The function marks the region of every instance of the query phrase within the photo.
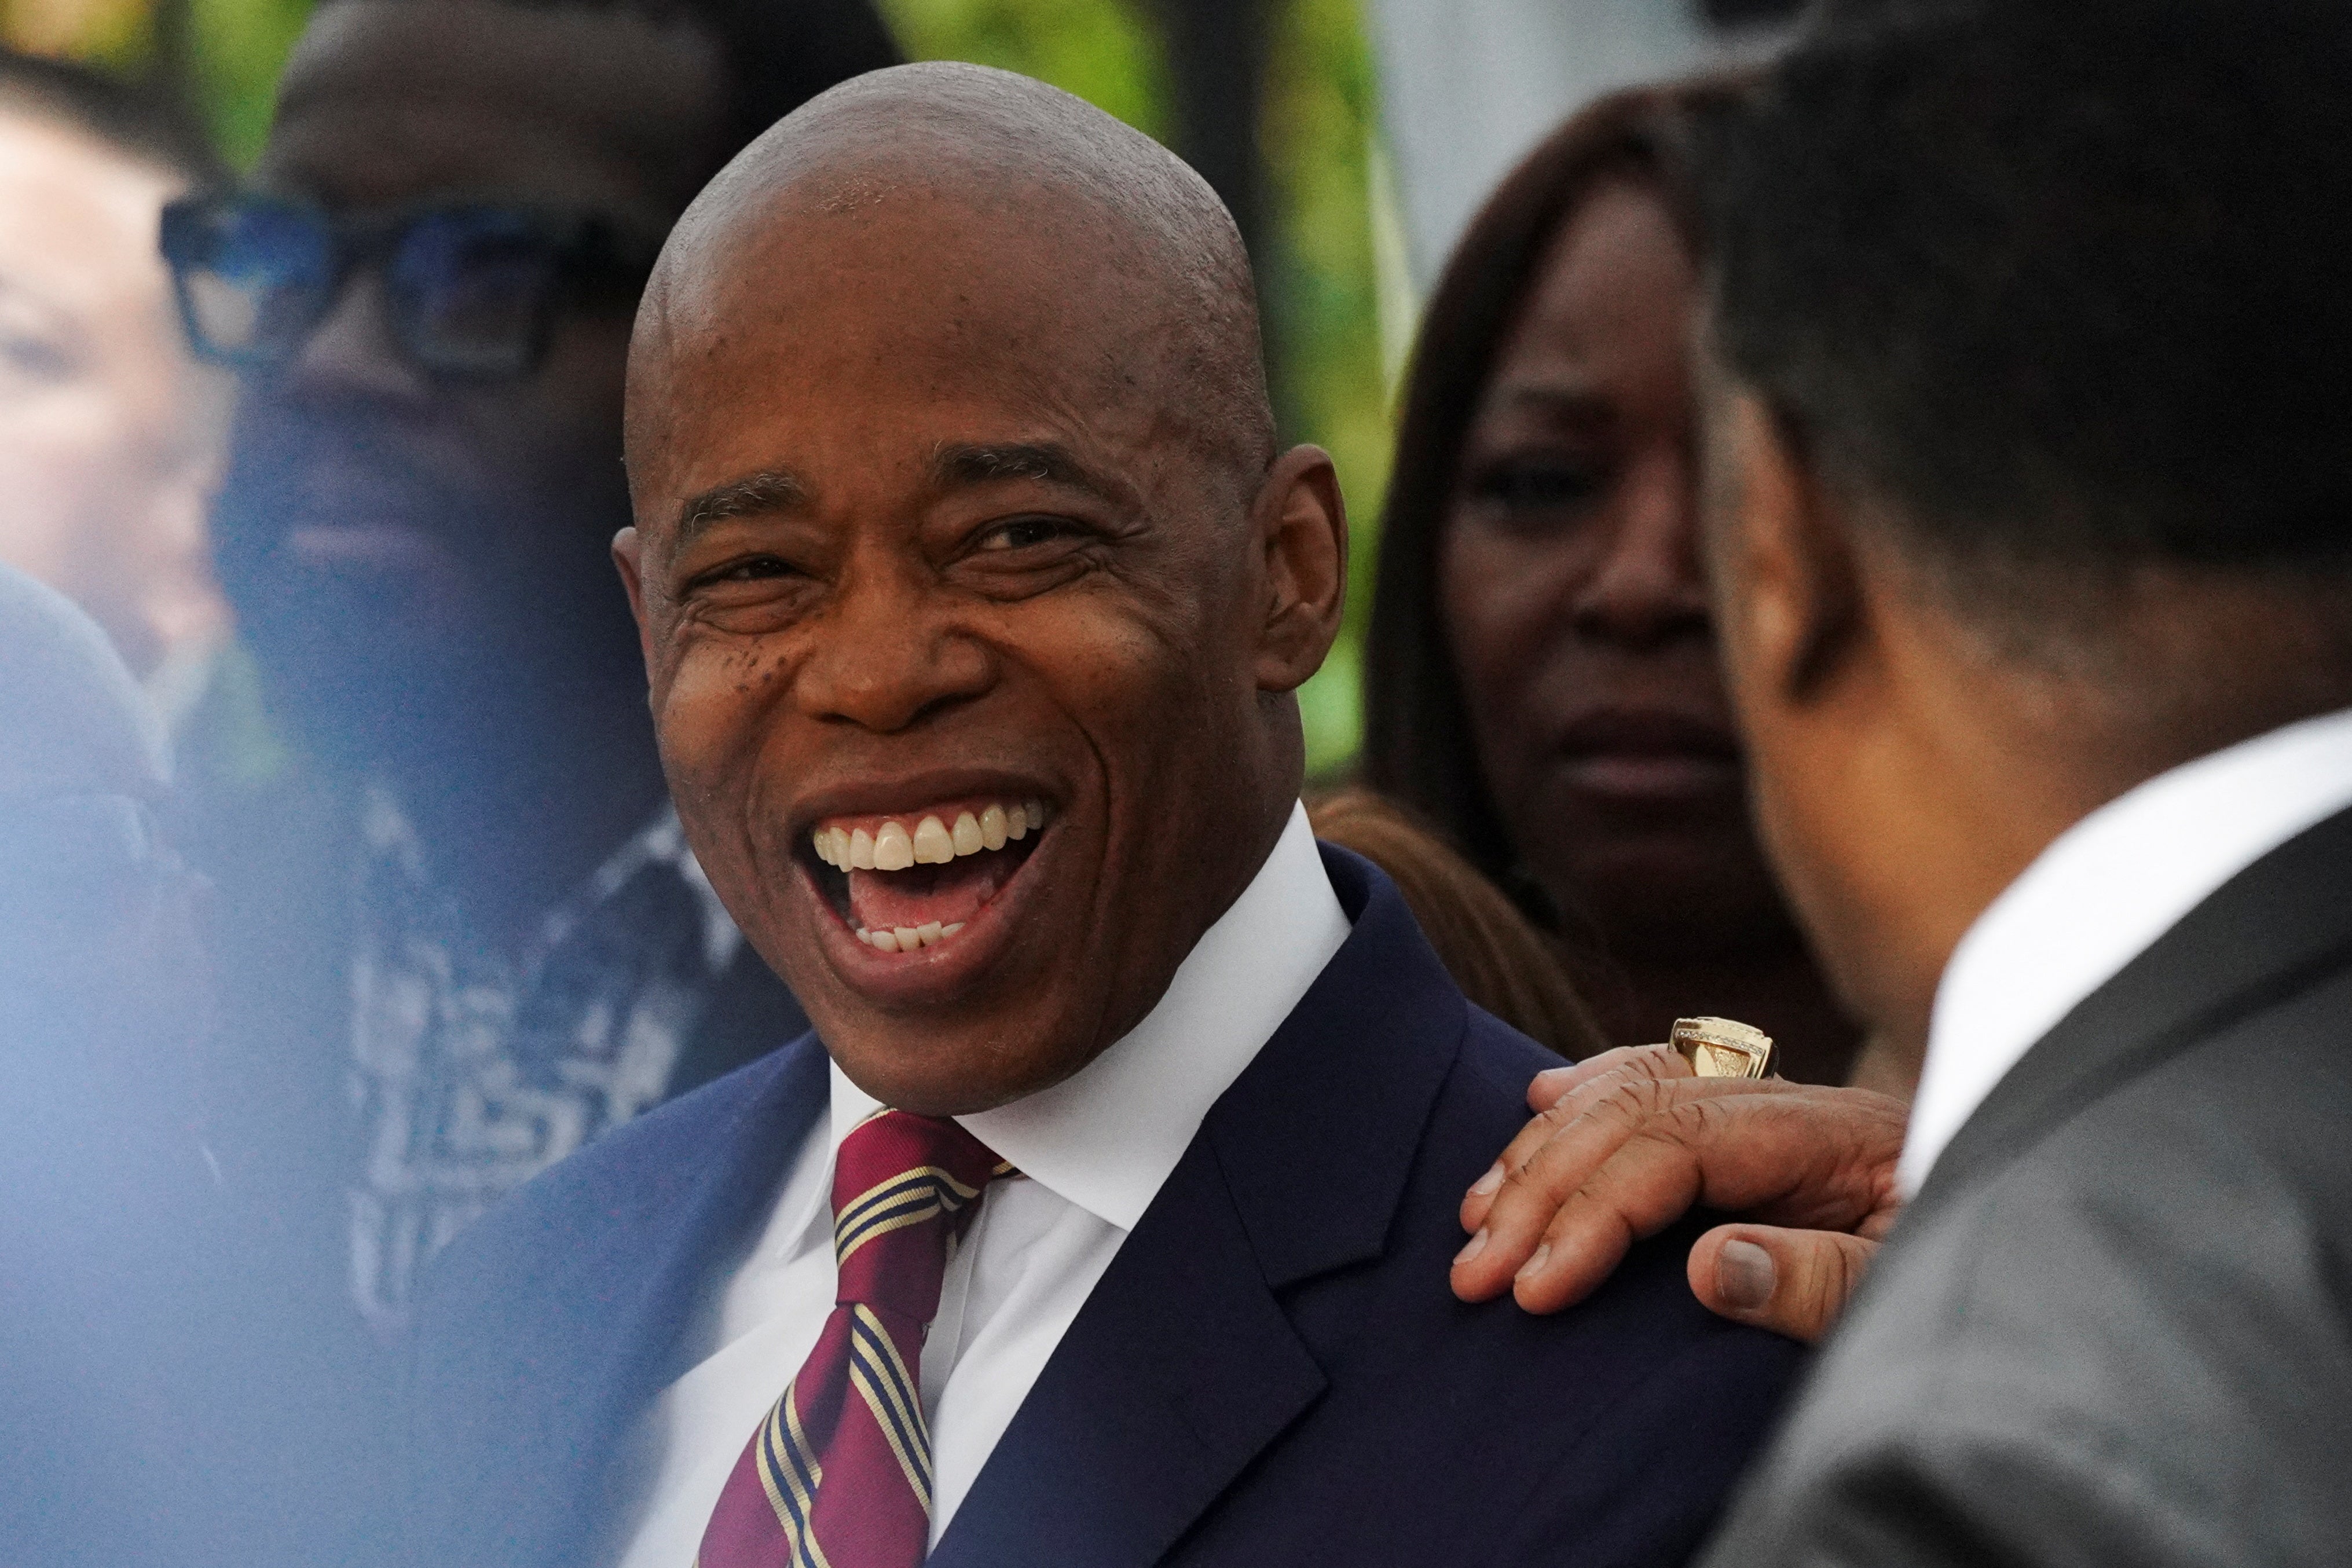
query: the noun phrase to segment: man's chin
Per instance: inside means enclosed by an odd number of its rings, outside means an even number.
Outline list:
[[[1028,900],[999,898],[974,912],[963,930],[911,951],[887,952],[869,944],[827,911],[791,967],[809,978],[794,986],[829,1051],[854,1082],[886,1104],[928,1115],[960,1115],[989,1110],[1043,1089],[1077,1071],[1107,1041],[1093,1037],[1107,1006],[1086,959],[1090,944],[1079,934],[1052,935],[1066,924]]]
[[[829,1052],[858,1086],[888,1105],[929,1115],[965,1114],[987,1110],[1035,1092],[1078,1070],[1102,1042],[1076,1038],[1076,1019],[1098,1017],[1102,1000],[1070,994],[1071,974],[1002,960],[992,968],[982,943],[958,952],[951,941],[855,984],[824,958],[814,984],[794,986]],[[861,956],[887,957],[860,947]]]
[[[829,1054],[853,1083],[883,1104],[919,1114],[943,1117],[975,1114],[1026,1098],[1072,1076],[1097,1054],[1092,1043],[1057,1038],[1046,1019],[1009,1015],[974,1017],[938,1031],[907,1020],[817,1025]],[[1006,1040],[1022,1041],[1021,1047],[1008,1052]]]

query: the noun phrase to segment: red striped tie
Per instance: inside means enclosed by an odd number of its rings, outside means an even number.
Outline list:
[[[950,1239],[967,1226],[985,1185],[1012,1169],[954,1122],[887,1110],[860,1123],[841,1145],[834,1184],[835,1243],[839,1267],[837,1302],[814,1351],[747,1446],[730,1477],[700,1542],[697,1568],[915,1568],[926,1556],[931,1497],[929,1445],[918,1378],[924,1333],[938,1308]]]

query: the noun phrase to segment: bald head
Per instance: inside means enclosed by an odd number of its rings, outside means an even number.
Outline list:
[[[1105,390],[1159,399],[1198,451],[1246,490],[1254,489],[1276,454],[1250,262],[1233,218],[1204,179],[1160,143],[1073,95],[1023,76],[974,65],[937,61],[869,72],[814,98],[746,148],[699,195],[672,233],[642,304],[632,370],[632,450],[640,415],[661,412],[634,390],[642,378],[660,379],[681,339],[719,325],[731,280],[760,278],[793,262],[796,237],[815,226],[894,226],[922,210],[959,212],[1046,264],[1039,280],[1073,304],[1095,304]],[[1005,279],[950,263],[946,269],[977,289]]]

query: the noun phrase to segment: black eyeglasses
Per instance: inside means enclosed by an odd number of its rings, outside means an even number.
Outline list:
[[[479,381],[520,377],[535,368],[543,351],[559,286],[583,284],[616,289],[642,285],[654,258],[650,247],[626,249],[608,222],[593,215],[489,205],[446,205],[383,216],[338,216],[312,204],[252,194],[189,197],[168,204],[163,215],[162,250],[173,271],[180,312],[194,351],[205,359],[244,369],[268,368],[289,362],[331,310],[354,270],[380,268],[392,332],[402,352],[416,367],[436,377]]]

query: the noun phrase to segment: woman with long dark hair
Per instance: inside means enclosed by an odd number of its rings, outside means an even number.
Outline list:
[[[1432,296],[1405,394],[1371,618],[1364,780],[1436,826],[1550,932],[1615,1045],[1663,1040],[1676,1016],[1706,1012],[1743,1019],[1777,1037],[1788,1076],[1831,1082],[1846,1077],[1856,1046],[1770,876],[1750,827],[1740,749],[1718,675],[1696,542],[1696,465],[1689,337],[1699,278],[1685,152],[1690,121],[1728,89],[1705,85],[1635,90],[1602,100],[1549,136],[1496,190],[1458,246]]]

